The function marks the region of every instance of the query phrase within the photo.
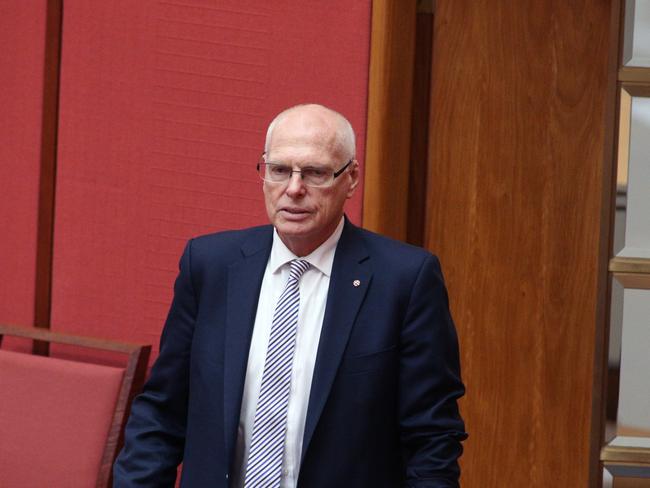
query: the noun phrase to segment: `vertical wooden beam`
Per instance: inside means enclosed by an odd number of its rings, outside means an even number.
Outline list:
[[[412,111],[410,143],[411,143],[408,193],[407,232],[406,238],[407,242],[419,246],[424,245],[424,231],[427,185],[428,164],[430,97],[434,13],[432,2],[429,9],[424,9],[420,2],[417,14],[416,27],[416,36],[413,73]]]
[[[369,229],[402,240],[407,238],[409,172],[413,70],[416,18],[416,2],[400,0],[378,0],[373,2],[372,15],[370,70],[364,192],[363,225]]]
[[[43,107],[41,141],[41,166],[39,187],[36,269],[34,314],[36,327],[49,329],[50,325],[52,266],[56,171],[60,71],[62,24],[62,0],[48,0],[47,4],[43,91]],[[34,344],[34,353],[41,354],[48,354],[48,344],[37,340]]]
[[[609,205],[602,197],[610,187],[611,157],[606,134],[609,98],[611,2],[596,0],[526,0],[519,2],[484,0],[437,0],[435,16],[426,243],[442,260],[461,344],[463,374],[468,393],[461,405],[470,435],[462,462],[464,487],[512,486],[532,488],[588,486],[597,482],[592,444],[595,388],[594,382],[603,310],[602,273],[603,249],[608,245]]]
[[[603,182],[601,196],[601,206],[599,250],[597,266],[597,299],[594,350],[594,363],[592,409],[590,432],[590,473],[589,487],[598,487],[602,486],[602,464],[600,460],[600,452],[605,440],[605,433],[608,405],[611,411],[610,395],[615,398],[615,410],[618,405],[619,371],[610,371],[608,366],[609,354],[609,319],[611,312],[611,281],[608,269],[609,260],[613,247],[614,225],[617,189],[616,158],[618,148],[616,135],[618,104],[618,90],[617,75],[623,48],[624,29],[621,22],[625,1],[612,0],[610,8],[609,46],[604,119],[603,170]],[[610,394],[611,387],[616,389]]]

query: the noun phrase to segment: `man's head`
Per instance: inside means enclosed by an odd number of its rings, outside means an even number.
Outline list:
[[[328,238],[335,229],[342,216],[345,201],[353,195],[359,181],[359,170],[355,155],[354,133],[350,124],[342,115],[321,105],[311,104],[292,107],[279,114],[269,125],[265,147],[265,163],[285,165],[295,170],[287,181],[278,182],[265,181],[263,187],[267,212],[271,222],[276,228],[281,239],[294,254],[301,256],[309,254]],[[331,186],[309,186],[298,171],[307,168],[323,169],[331,173],[337,172],[350,161],[349,166],[331,181]]]

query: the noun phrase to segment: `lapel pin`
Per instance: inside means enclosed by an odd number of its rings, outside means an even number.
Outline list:
[[[359,287],[361,283],[359,279],[353,281],[353,286],[355,287]]]

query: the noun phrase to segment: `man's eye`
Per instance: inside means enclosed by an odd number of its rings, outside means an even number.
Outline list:
[[[317,178],[321,178],[326,177],[328,173],[327,169],[323,168],[322,168],[308,167],[310,168],[306,168],[302,169],[303,176],[308,177]]]
[[[284,176],[291,173],[291,168],[287,166],[277,165],[271,165],[269,166],[269,170],[273,175],[280,176]]]

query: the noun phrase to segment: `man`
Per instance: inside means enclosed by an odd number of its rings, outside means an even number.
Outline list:
[[[264,155],[259,167],[270,226],[215,234],[190,240],[181,259],[173,303],[162,335],[160,353],[142,394],[135,400],[126,430],[125,446],[114,467],[115,487],[173,487],[177,465],[183,461],[181,487],[381,488],[458,486],[460,445],[466,436],[456,400],[463,395],[456,334],[448,309],[448,301],[437,259],[427,252],[354,227],[343,215],[344,202],[354,194],[360,177],[352,128],[345,117],[320,105],[301,105],[282,112],[269,126]]]

